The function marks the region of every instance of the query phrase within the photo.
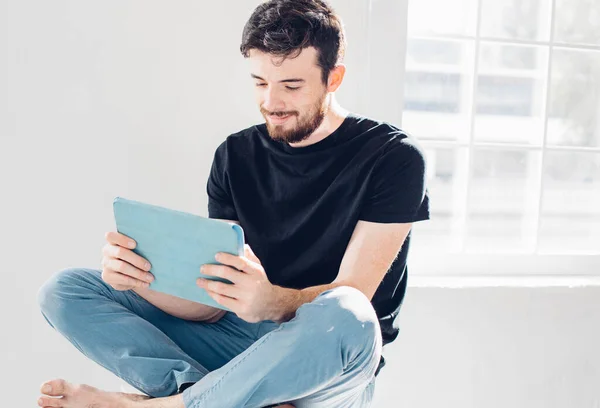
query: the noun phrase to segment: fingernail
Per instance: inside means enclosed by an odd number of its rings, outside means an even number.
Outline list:
[[[154,280],[154,276],[151,274],[147,274],[146,277],[149,282],[152,282]]]
[[[150,265],[147,261],[145,264],[145,268],[148,269],[150,268]]]
[[[129,247],[133,248],[135,245],[136,244],[132,241],[129,241],[128,243]]]
[[[52,387],[48,384],[45,384],[42,389],[42,392],[47,393],[52,391]]]

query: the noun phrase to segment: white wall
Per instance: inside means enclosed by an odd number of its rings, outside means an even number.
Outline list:
[[[523,287],[447,288],[409,287],[405,304],[398,320],[401,332],[397,340],[383,349],[388,363],[382,370],[376,382],[374,407],[400,407],[423,408],[439,407],[464,408],[594,408],[600,406],[600,329],[599,287]]]
[[[69,266],[99,268],[105,231],[114,230],[112,199],[121,196],[206,216],[206,179],[214,150],[227,135],[262,120],[252,98],[251,80],[238,50],[242,27],[258,1],[204,2],[113,1],[91,2],[26,0],[0,3],[0,180],[1,184],[0,243],[5,283],[0,309],[3,325],[0,353],[3,380],[10,391],[3,396],[6,406],[34,406],[41,382],[56,377],[118,391],[119,379],[83,356],[44,321],[36,302],[36,291],[52,273]],[[413,288],[404,312],[402,338],[385,353],[390,355],[377,389],[378,406],[491,406],[510,400],[513,406],[566,406],[560,401],[590,401],[596,391],[589,388],[597,380],[598,352],[591,346],[598,343],[598,312],[589,309],[597,293],[584,289],[550,292],[497,290],[495,297],[482,290],[460,291]],[[337,98],[351,111],[399,122],[402,91],[385,81],[404,62],[399,28],[368,27],[367,9],[392,19],[407,6],[403,1],[340,0],[333,2],[344,19],[348,33],[347,75]],[[511,321],[522,306],[538,312]],[[547,354],[541,354],[537,339],[550,337]],[[564,344],[577,344],[577,349],[554,354]],[[522,367],[511,373],[508,361],[518,361]],[[539,384],[526,394],[518,384]],[[381,401],[388,393],[398,390],[398,398]],[[584,353],[590,356],[589,364],[579,359]],[[572,320],[563,314],[567,312],[580,318]]]

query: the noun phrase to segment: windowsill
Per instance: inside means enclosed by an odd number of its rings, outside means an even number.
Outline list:
[[[409,275],[408,282],[408,287],[433,288],[471,288],[494,287],[516,287],[520,288],[527,287],[591,287],[600,287],[600,276],[427,276]]]
[[[408,285],[420,287],[497,287],[501,286],[518,287],[533,287],[556,286],[564,287],[581,286],[595,286],[600,285],[600,255],[544,255],[522,254],[429,254],[409,253],[408,266]]]

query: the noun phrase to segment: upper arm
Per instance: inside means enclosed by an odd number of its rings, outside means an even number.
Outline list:
[[[366,196],[361,204],[361,210],[354,230],[343,257],[336,281],[360,289],[369,299],[373,297],[385,275],[400,252],[414,222],[429,219],[429,200],[426,185],[426,163],[424,153],[414,138],[408,137],[401,139],[394,139],[375,164],[370,178]]]
[[[208,212],[209,218],[222,219],[238,219],[229,182],[229,171],[227,167],[228,160],[227,157],[227,143],[223,142],[216,150],[213,159],[206,186],[208,198]]]
[[[341,283],[355,287],[360,290],[371,300],[389,268],[398,255],[413,223],[377,223],[360,220],[357,224],[344,254],[335,282]]]
[[[377,159],[368,182],[367,192],[361,204],[361,209],[358,219],[378,223],[407,223],[429,219],[429,197],[426,185],[426,162],[424,152],[418,144],[415,139],[407,137],[403,139],[395,139],[391,141],[383,154]]]

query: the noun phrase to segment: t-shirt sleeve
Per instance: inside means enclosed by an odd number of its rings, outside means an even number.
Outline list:
[[[411,136],[403,139],[391,141],[391,145],[379,158],[374,166],[372,174],[367,187],[367,192],[360,212],[359,219],[372,222],[391,223],[408,223],[430,219],[429,208],[429,196],[426,184],[426,161],[423,151]]]
[[[209,218],[225,219],[238,221],[238,217],[235,208],[228,180],[226,165],[226,147],[225,142],[219,146],[215,152],[208,179],[206,188],[208,197],[208,214]]]

